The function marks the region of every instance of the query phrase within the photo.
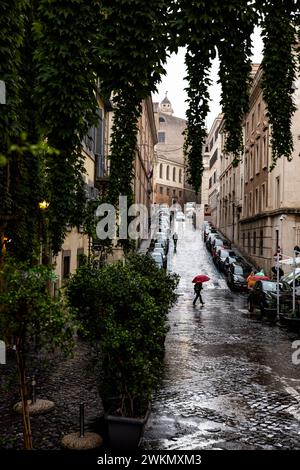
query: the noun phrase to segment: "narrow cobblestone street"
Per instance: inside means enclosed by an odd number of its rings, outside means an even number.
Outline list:
[[[170,329],[166,342],[166,369],[162,386],[153,403],[152,412],[145,431],[144,448],[149,449],[300,449],[300,367],[292,364],[292,343],[299,335],[287,331],[278,325],[271,325],[250,316],[247,310],[247,294],[230,292],[224,278],[216,269],[203,243],[200,230],[194,230],[187,221],[179,239],[176,254],[171,243],[169,254],[169,270],[177,273],[182,277],[178,288],[180,297],[169,316]],[[203,299],[206,305],[193,307],[193,277],[199,273],[208,275],[211,280],[203,285]]]

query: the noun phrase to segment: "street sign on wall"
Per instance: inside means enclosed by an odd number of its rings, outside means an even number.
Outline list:
[[[5,83],[4,81],[0,80],[0,104],[6,104],[6,90]]]
[[[4,341],[0,340],[0,364],[6,364],[6,346]]]

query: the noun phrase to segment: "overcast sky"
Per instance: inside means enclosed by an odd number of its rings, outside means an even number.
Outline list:
[[[161,82],[158,87],[158,93],[153,95],[153,101],[161,102],[164,97],[167,90],[168,96],[172,104],[175,116],[185,118],[185,112],[187,108],[187,103],[185,103],[187,96],[184,90],[188,83],[184,80],[185,74],[186,76],[184,61],[185,49],[181,48],[177,54],[172,54],[167,63],[166,69],[167,71],[167,75],[163,77]],[[211,78],[213,82],[209,90],[211,99],[210,106],[210,112],[207,119],[207,129],[209,129],[218,113],[221,112],[220,101],[220,85],[216,84],[218,77],[218,67],[219,69],[218,58],[213,63],[211,73]],[[253,42],[253,51],[252,62],[256,63],[260,63],[262,59],[262,53],[263,45],[258,28],[257,27],[252,38]]]

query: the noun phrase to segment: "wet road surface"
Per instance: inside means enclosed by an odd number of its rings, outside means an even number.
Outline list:
[[[292,342],[299,338],[298,334],[287,331],[279,326],[260,321],[247,312],[246,294],[230,292],[222,275],[215,267],[205,247],[199,230],[195,231],[187,221],[178,241],[176,254],[171,243],[169,255],[169,269],[182,276],[178,288],[179,300],[169,315],[170,330],[166,338],[165,375],[162,385],[153,402],[151,415],[145,430],[143,448],[148,449],[192,450],[205,449],[300,449],[300,365],[292,364]],[[199,273],[208,275],[211,279],[203,285],[203,299],[206,305],[193,307],[193,277]]]

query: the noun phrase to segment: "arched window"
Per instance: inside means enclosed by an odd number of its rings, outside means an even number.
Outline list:
[[[162,178],[163,178],[163,165],[161,162],[159,169],[159,177]]]
[[[165,118],[161,116],[159,118],[159,122],[163,122],[161,123],[165,122]]]
[[[167,166],[166,173],[166,179],[169,180],[169,166]]]
[[[183,182],[182,181],[182,171],[183,170],[179,169],[179,183]]]
[[[174,167],[173,170],[173,181],[176,181],[176,167]]]

